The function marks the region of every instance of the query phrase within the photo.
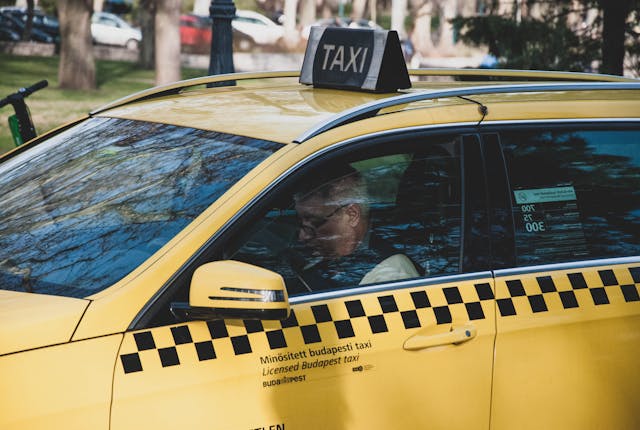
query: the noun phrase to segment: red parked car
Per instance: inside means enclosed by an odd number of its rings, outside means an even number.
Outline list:
[[[210,17],[191,14],[185,14],[180,16],[180,35],[182,48],[184,52],[197,53],[206,53],[210,52],[212,32],[212,23]]]

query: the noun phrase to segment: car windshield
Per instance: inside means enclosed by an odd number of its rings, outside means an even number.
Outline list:
[[[0,164],[0,288],[4,289],[76,297],[85,297],[102,290],[124,277],[167,242],[250,170],[283,145],[277,143],[238,136],[170,125],[110,118],[92,118]]]

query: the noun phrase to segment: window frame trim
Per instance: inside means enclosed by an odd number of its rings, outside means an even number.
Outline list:
[[[500,257],[496,250],[506,247],[510,248],[511,255],[511,259],[510,263],[515,266],[516,251],[515,236],[515,221],[513,213],[513,203],[510,195],[511,189],[511,184],[508,175],[507,167],[502,146],[501,133],[497,130],[483,130],[480,134],[480,138],[483,158],[483,166],[485,174],[486,191],[487,195],[487,207],[489,223],[489,236],[491,251],[491,270],[498,270],[496,261]],[[509,216],[506,224],[501,225],[510,236],[500,239],[492,235],[493,228],[498,225],[495,214],[501,209],[507,210]],[[502,208],[496,205],[496,198],[502,197],[507,204],[507,207]],[[495,183],[500,183],[503,187],[502,195],[498,197],[498,192],[495,188]],[[494,143],[489,140],[491,136],[495,136],[496,142]],[[509,237],[512,243],[507,245]],[[491,148],[494,144],[496,148]],[[496,171],[491,169],[495,167]],[[494,149],[498,152],[493,152]]]
[[[640,263],[640,256],[629,256],[625,257],[615,257],[583,260],[577,261],[526,266],[511,268],[493,270],[494,278],[510,277],[519,275],[523,275],[542,272],[555,272],[567,270],[582,270],[587,268],[607,266],[613,266]]]
[[[569,118],[565,119],[522,120],[485,121],[477,127],[478,134],[497,133],[499,136],[502,131],[507,130],[512,131],[520,129],[530,129],[536,126],[542,126],[551,125],[555,128],[567,127],[580,125],[590,128],[600,128],[609,125],[615,125],[629,128],[633,126],[640,127],[640,118]]]
[[[307,294],[288,298],[291,305],[308,303],[323,300],[329,300],[358,295],[379,293],[394,290],[394,291],[418,287],[428,287],[433,285],[472,281],[478,279],[482,279],[493,278],[493,272],[489,271],[480,271],[476,272],[453,274],[431,277],[423,277],[414,279],[394,281],[334,290],[327,290],[314,292]]]

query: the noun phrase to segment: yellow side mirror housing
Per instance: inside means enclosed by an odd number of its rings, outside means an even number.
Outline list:
[[[171,309],[174,314],[182,319],[190,319],[207,320],[228,318],[278,320],[286,319],[289,315],[290,309],[286,287],[282,276],[272,271],[246,263],[230,260],[207,263],[195,270],[190,288],[189,303],[172,303]]]

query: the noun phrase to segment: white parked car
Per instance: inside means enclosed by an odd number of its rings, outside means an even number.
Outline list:
[[[268,45],[276,43],[284,34],[284,28],[267,17],[259,13],[248,10],[236,10],[236,16],[232,22],[232,27],[237,34],[238,32],[247,37],[243,39],[249,44],[262,45]],[[241,50],[246,47],[240,46]]]
[[[301,31],[301,36],[306,40],[308,40],[311,27],[315,26],[324,27],[337,27],[348,28],[365,29],[382,30],[382,27],[373,21],[362,19],[353,20],[349,18],[339,17],[334,17],[330,18],[324,18],[304,27]]]
[[[142,39],[142,35],[139,28],[135,28],[118,16],[110,13],[102,12],[95,12],[92,17],[91,28],[92,36],[94,43],[99,44],[122,46],[131,49],[137,49]]]

